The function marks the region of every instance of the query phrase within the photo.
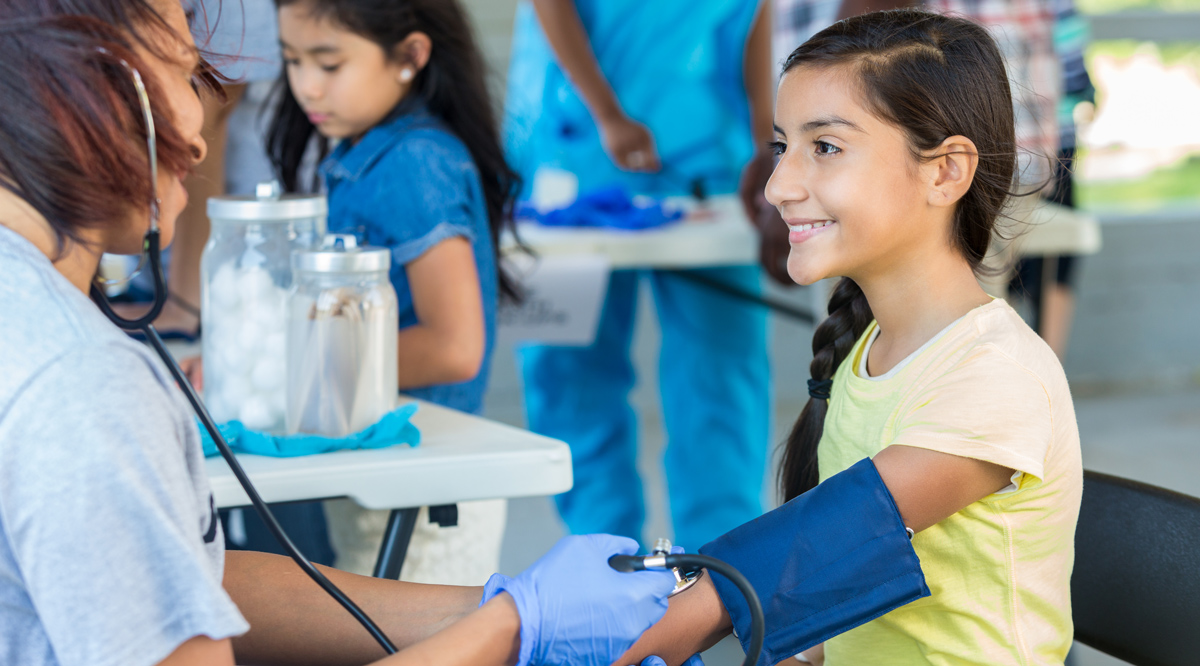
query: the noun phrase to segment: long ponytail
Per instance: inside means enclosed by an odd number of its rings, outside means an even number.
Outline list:
[[[868,13],[833,24],[793,51],[784,64],[785,72],[797,67],[846,67],[857,77],[863,99],[872,114],[905,132],[914,159],[923,160],[949,136],[964,135],[976,144],[978,164],[971,186],[955,206],[950,242],[979,274],[999,216],[1010,194],[1016,163],[1013,105],[1003,58],[988,30],[967,19],[908,9]],[[829,318],[814,331],[811,378],[818,382],[830,379],[874,317],[859,285],[844,277],[836,288],[829,303]],[[817,448],[823,432],[828,403],[825,399],[810,398],[786,442],[778,481],[785,498],[790,499],[818,485]]]
[[[829,315],[813,332],[813,359],[810,365],[810,377],[816,381],[831,380],[836,371],[872,320],[873,316],[866,298],[860,287],[851,278],[842,278],[836,286],[829,301]],[[780,487],[786,502],[818,485],[817,447],[821,438],[829,400],[811,396],[787,439],[779,474]]]

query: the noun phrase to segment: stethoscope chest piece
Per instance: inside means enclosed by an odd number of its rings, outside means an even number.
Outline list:
[[[686,569],[682,567],[674,567],[670,569],[675,578],[675,588],[669,593],[668,597],[672,597],[691,587],[702,577],[704,572],[703,568],[692,568]],[[659,538],[656,542],[652,552],[652,556],[664,556],[670,554],[672,546],[671,542],[665,538]]]

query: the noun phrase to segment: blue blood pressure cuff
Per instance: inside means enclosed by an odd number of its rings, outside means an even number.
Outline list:
[[[765,641],[758,665],[771,665],[910,602],[930,595],[919,561],[891,495],[871,460],[866,458],[782,506],[702,546],[700,553],[726,561],[747,577],[761,599],[765,616]],[[722,576],[714,575],[713,584],[733,622],[735,632],[746,650],[751,635],[749,609],[739,589]]]

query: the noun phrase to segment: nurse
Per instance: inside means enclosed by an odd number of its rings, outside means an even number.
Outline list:
[[[581,193],[616,183],[635,193],[656,196],[685,195],[701,190],[708,195],[736,192],[745,170],[748,195],[757,181],[759,192],[772,163],[764,148],[773,137],[769,15],[764,4],[735,0],[535,0],[518,8],[508,85],[506,131],[510,160],[524,179],[527,198],[541,173],[552,169],[574,173]],[[629,356],[640,281],[650,282],[663,335],[659,369],[663,415],[668,437],[665,463],[676,542],[691,549],[758,515],[768,440],[770,398],[765,312],[665,271],[616,271],[611,275],[595,341],[588,347],[526,346],[518,351],[530,429],[569,442],[575,466],[575,488],[557,498],[559,510],[573,533],[600,531],[640,538],[644,520],[642,489],[636,468],[638,426],[627,398],[637,379]],[[760,290],[759,267],[750,265],[696,271],[751,292]]]
[[[419,585],[368,578],[326,569],[325,574],[372,616],[401,651],[387,658],[366,632],[286,558],[263,553],[225,552],[193,416],[162,363],[110,323],[86,296],[104,252],[139,254],[156,198],[163,244],[170,242],[187,199],[182,180],[206,154],[199,87],[217,87],[194,46],[178,0],[6,0],[0,7],[0,183],[0,358],[0,663],[36,666],[119,664],[129,666],[255,663],[609,664],[664,612],[673,577],[667,573],[618,574],[605,563],[611,554],[637,550],[633,540],[602,535],[570,537],[513,580],[495,575],[486,588]],[[148,178],[147,131],[130,69],[145,81],[157,131],[157,179]]]

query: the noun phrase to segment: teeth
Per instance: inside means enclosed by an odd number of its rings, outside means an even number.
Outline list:
[[[819,228],[833,224],[833,221],[825,221],[812,224],[794,225],[789,225],[791,230],[801,232],[811,230],[815,228]]]

